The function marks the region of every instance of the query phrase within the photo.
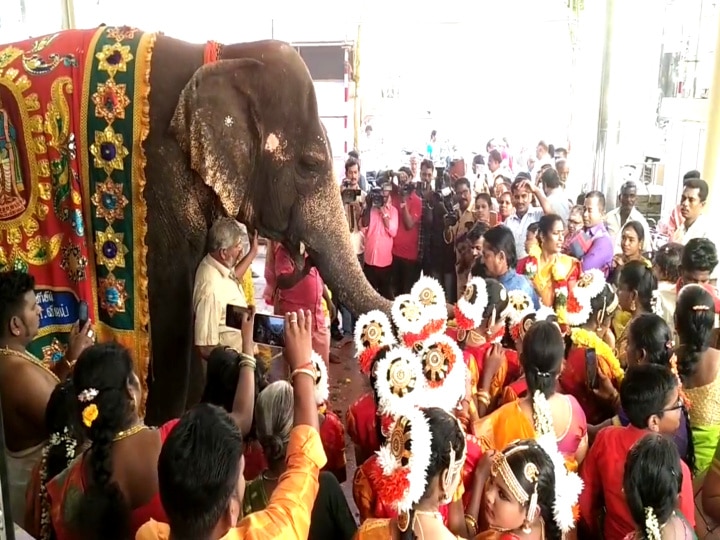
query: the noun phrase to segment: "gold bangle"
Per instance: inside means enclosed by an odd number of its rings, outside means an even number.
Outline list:
[[[309,376],[313,379],[313,383],[314,382],[316,378],[316,374],[314,370],[300,368],[295,370],[291,372],[290,377],[291,380],[294,380],[294,377],[299,374],[304,374]]]
[[[242,352],[238,352],[238,355],[241,360],[256,362],[256,359],[252,356]]]
[[[477,534],[478,528],[477,521],[471,515],[467,514],[464,515],[465,519],[466,525],[468,528],[468,532],[470,532],[470,536],[474,536]]]
[[[241,368],[246,367],[252,369],[250,370],[255,370],[257,365],[256,361],[254,360],[242,359],[239,363],[239,367]]]

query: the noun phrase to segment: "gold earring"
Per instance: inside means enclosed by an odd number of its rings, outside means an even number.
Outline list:
[[[630,309],[632,312],[636,311],[637,308],[635,300],[633,300],[631,304]]]

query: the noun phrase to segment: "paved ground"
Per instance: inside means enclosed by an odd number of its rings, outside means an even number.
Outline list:
[[[359,372],[354,356],[354,347],[352,343],[348,343],[345,347],[339,349],[334,346],[331,350],[331,355],[336,355],[342,363],[330,365],[330,408],[344,421],[346,409],[367,389],[367,383],[365,379]],[[253,263],[252,268],[256,275],[261,277],[254,279],[255,287],[255,294],[257,310],[261,312],[271,313],[273,309],[264,302],[262,295],[265,285],[264,273],[265,259],[265,247],[261,246],[258,255]],[[347,480],[343,485],[343,489],[349,502],[352,511],[357,516],[357,511],[351,496],[352,480],[356,467],[352,442],[346,437],[347,447]]]

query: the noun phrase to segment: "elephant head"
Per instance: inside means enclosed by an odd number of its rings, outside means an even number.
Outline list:
[[[171,128],[183,150],[189,157],[191,167],[214,193],[225,212],[259,232],[261,236],[282,242],[297,261],[301,261],[304,247],[328,284],[353,313],[361,313],[374,308],[389,312],[390,303],[379,295],[365,279],[352,247],[337,182],[334,178],[331,153],[325,130],[319,118],[314,86],[306,66],[294,48],[282,42],[267,41],[234,46],[222,51],[225,59],[199,68],[181,93]]]

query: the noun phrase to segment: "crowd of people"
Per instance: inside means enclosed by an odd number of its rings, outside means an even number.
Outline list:
[[[549,146],[540,142],[536,163],[515,173],[500,143],[490,141],[486,169],[477,161],[472,181],[460,159],[438,174],[432,162],[411,157],[408,166],[384,175],[373,185],[362,175],[358,156],[349,157],[341,190],[353,245],[370,283],[393,303],[389,314],[374,310],[355,317],[335,301],[316,269],[308,265],[299,272],[283,245],[268,244],[265,300],[285,321],[281,376],[267,369],[274,363],[255,342],[251,263],[260,248],[233,219],[220,219],[210,229],[207,255],[198,269],[194,292],[196,351],[206,369],[203,396],[185,414],[158,427],[146,426],[141,416],[141,387],[129,351],[114,343],[94,344],[91,324],[73,330],[65,356],[49,367],[25,350],[38,333],[39,313],[32,276],[17,270],[0,274],[0,379],[13,518],[36,538],[174,540],[254,538],[390,540],[472,538],[483,540],[586,538],[628,539],[713,538],[720,515],[720,356],[717,342],[719,299],[713,283],[718,261],[714,234],[704,213],[709,186],[692,171],[684,181],[682,200],[661,228],[671,241],[655,247],[646,218],[637,208],[637,186],[622,185],[616,210],[607,212],[604,194],[591,190],[572,203],[565,193],[569,170],[565,156],[553,161]],[[341,419],[329,406],[330,339],[354,348],[354,358],[369,387]],[[225,318],[227,304],[243,307],[240,328],[233,328]],[[347,474],[345,436],[351,441],[358,469]],[[359,524],[340,487],[350,481]]]

